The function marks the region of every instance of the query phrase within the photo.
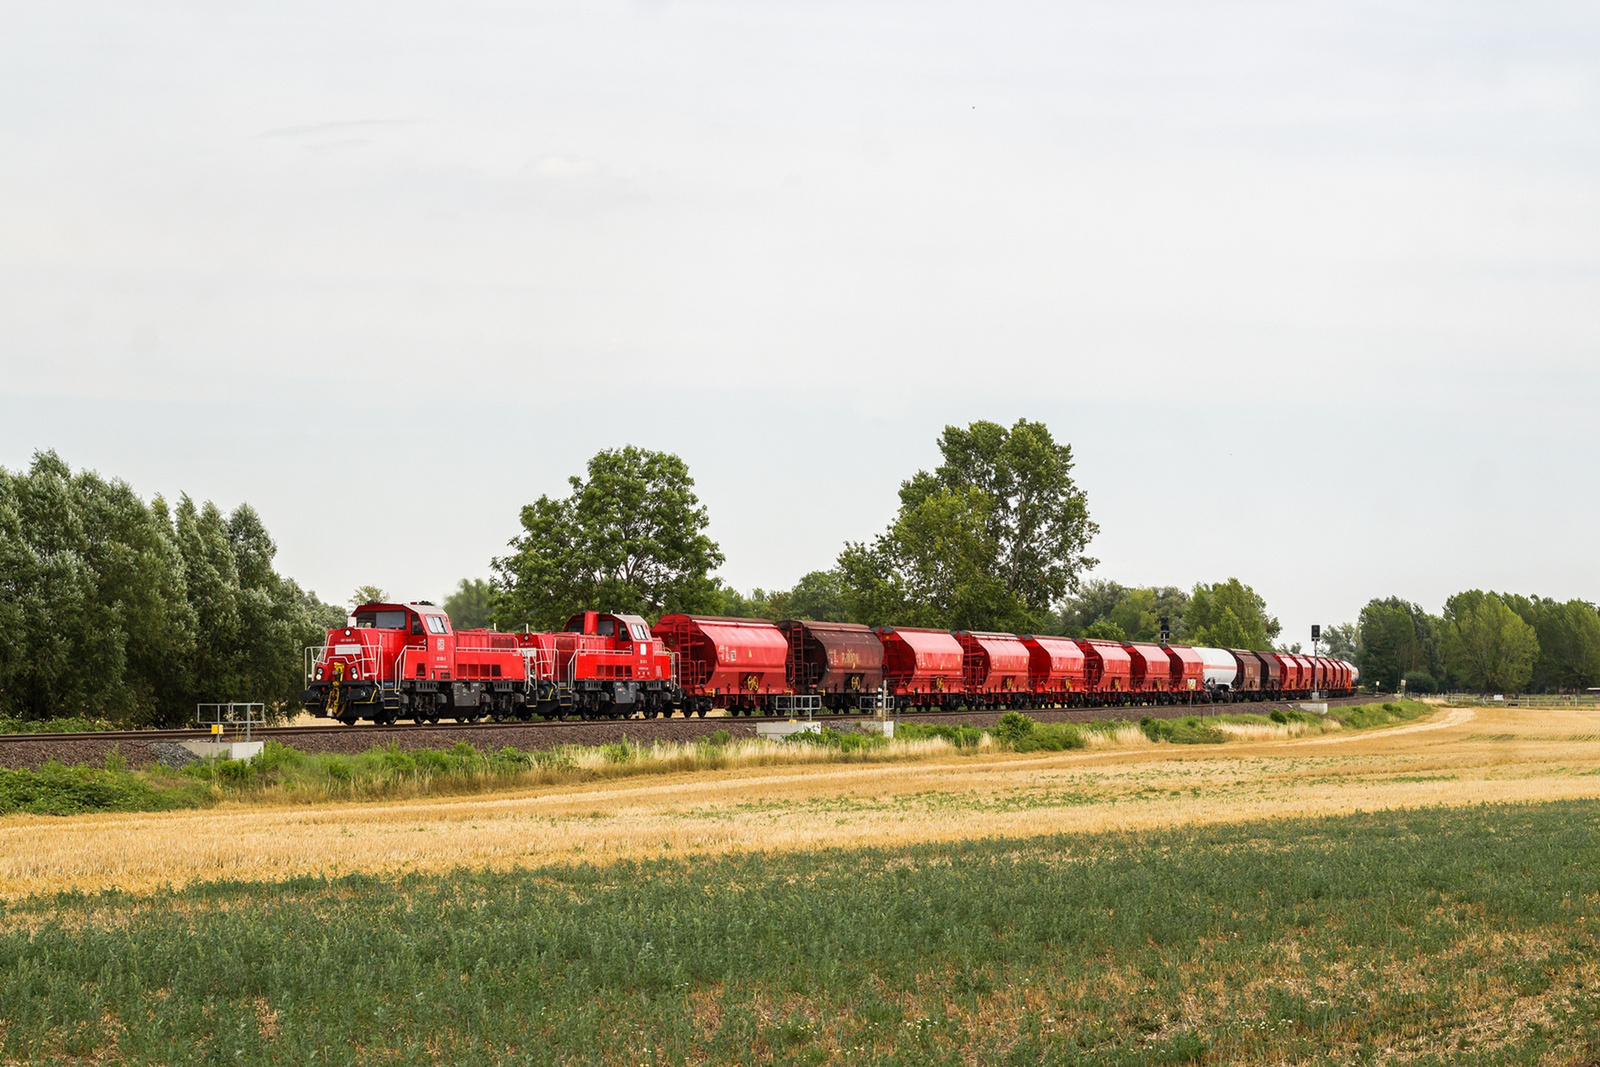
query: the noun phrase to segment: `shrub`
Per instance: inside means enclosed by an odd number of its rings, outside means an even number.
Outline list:
[[[1181,719],[1166,720],[1147,717],[1140,721],[1141,730],[1153,741],[1164,741],[1175,744],[1212,744],[1226,742],[1226,734],[1192,715]]]
[[[896,727],[895,735],[897,740],[913,741],[942,738],[955,747],[965,749],[976,748],[984,733],[983,729],[962,725],[934,724],[915,722],[901,722]]]
[[[815,745],[832,748],[844,752],[864,751],[882,747],[887,743],[885,738],[854,733],[842,733],[825,726],[818,732],[798,732],[790,735],[785,739],[787,743]]]
[[[134,772],[94,768],[86,766],[70,767],[52,761],[37,770],[0,770],[0,814],[23,813],[51,815],[68,815],[100,811],[155,811],[206,806],[214,799],[208,787],[192,782],[177,788],[159,788]]]
[[[608,763],[622,764],[629,762],[635,758],[636,750],[627,741],[605,744],[599,747]]]
[[[1407,691],[1422,694],[1433,694],[1439,692],[1439,687],[1435,678],[1428,672],[1424,670],[1415,670],[1405,673],[1404,678],[1404,686]]]
[[[1032,734],[1037,724],[1031,717],[1014,711],[1008,711],[1002,715],[994,727],[990,731],[997,741],[1013,745]]]

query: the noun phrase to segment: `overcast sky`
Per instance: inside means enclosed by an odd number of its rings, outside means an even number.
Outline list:
[[[1564,3],[604,3],[5,3],[0,22],[0,467],[24,468],[37,448],[130,482],[137,491],[255,504],[279,543],[278,568],[335,602],[369,581],[398,596],[439,598],[504,548],[523,502],[560,492],[594,451],[627,443],[677,452],[690,463],[735,587],[782,587],[886,526],[900,480],[934,463],[944,424],[1036,418],[1073,446],[1099,534],[1097,574],[1133,584],[1245,579],[1302,641],[1309,623],[1351,620],[1369,598],[1398,593],[1433,609],[1468,586],[1600,599],[1596,405],[1600,398],[1600,5]]]

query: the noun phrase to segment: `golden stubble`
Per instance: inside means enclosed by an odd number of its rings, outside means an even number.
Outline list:
[[[493,868],[766,850],[893,845],[985,837],[1109,831],[1437,805],[1600,796],[1600,710],[1441,709],[1423,722],[1390,729],[1204,746],[1114,745],[1065,754],[1019,755],[991,752],[883,764],[805,765],[688,773],[470,797],[342,804],[316,808],[231,804],[205,811],[0,819],[0,895],[11,897],[62,889],[143,891],[202,879],[271,880],[306,874],[437,872],[461,866]]]

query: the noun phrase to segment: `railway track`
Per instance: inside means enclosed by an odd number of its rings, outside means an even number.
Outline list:
[[[253,739],[280,739],[309,736],[322,737],[432,733],[454,735],[473,732],[591,729],[661,725],[704,724],[707,728],[748,727],[763,721],[780,721],[790,716],[730,716],[521,721],[514,719],[502,721],[376,724],[258,727],[250,731]],[[1069,708],[1022,709],[1025,714],[1089,714],[1106,718],[1173,717],[1250,712],[1265,713],[1275,708],[1290,708],[1296,701],[1189,705],[1137,705]],[[171,729],[57,733],[0,734],[0,744],[22,743],[41,744],[100,741],[119,742],[176,742],[208,739],[212,733],[201,729]],[[892,717],[898,720],[919,721],[997,717],[1007,709],[961,709],[957,710],[903,711]],[[860,722],[874,718],[869,712],[816,715],[822,724]],[[1365,702],[1372,697],[1345,697],[1327,701],[1331,705]]]

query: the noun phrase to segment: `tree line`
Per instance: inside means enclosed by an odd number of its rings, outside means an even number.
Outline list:
[[[1073,452],[1041,423],[1020,420],[1008,427],[987,421],[946,428],[938,440],[941,463],[902,482],[895,519],[871,540],[845,543],[832,567],[802,575],[789,590],[738,592],[714,577],[724,558],[682,458],[630,446],[598,452],[561,497],[542,496],[520,512],[521,531],[485,579],[464,579],[443,604],[458,627],[559,628],[574,611],[593,606],[655,618],[670,612],[908,625],[1157,641],[1164,619],[1174,642],[1265,650],[1274,648],[1282,629],[1261,596],[1237,578],[1191,586],[1129,586],[1083,575],[1097,563],[1086,551],[1098,529],[1072,476]],[[198,703],[259,699],[281,714],[293,711],[302,682],[302,653],[347,615],[272,569],[276,548],[255,510],[243,504],[226,515],[211,502],[141,500],[126,483],[72,470],[55,453],[45,452],[23,473],[0,471],[0,720],[77,716],[137,726],[189,722]],[[1383,688],[1580,689],[1600,684],[1600,615],[1591,603],[1472,590],[1452,596],[1437,617],[1396,596],[1370,602],[1355,622],[1326,629],[1326,652],[1355,661],[1367,683]],[[383,589],[361,587],[350,603],[389,599]]]
[[[1418,605],[1398,597],[1375,599],[1366,604],[1355,623],[1328,629],[1332,648],[1354,660],[1361,669],[1364,683],[1394,691],[1404,682],[1408,691],[1431,692],[1447,689],[1483,692],[1574,692],[1600,685],[1600,613],[1595,604],[1580,599],[1560,600],[1536,596],[1469,590],[1448,597],[1441,614],[1433,616]]]
[[[343,620],[344,610],[327,605],[272,568],[276,547],[254,509],[243,504],[226,515],[211,502],[197,504],[185,495],[172,508],[159,496],[146,503],[125,483],[84,471],[76,473],[55,452],[36,453],[28,472],[0,471],[0,719],[80,717],[134,726],[192,723],[197,704],[243,700],[267,702],[280,711],[293,703],[302,685],[302,647],[322,643],[326,628]]]

